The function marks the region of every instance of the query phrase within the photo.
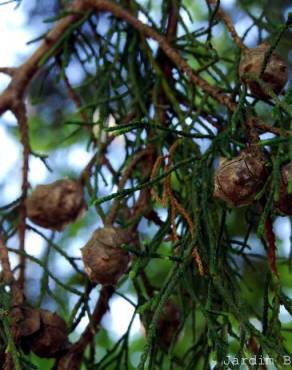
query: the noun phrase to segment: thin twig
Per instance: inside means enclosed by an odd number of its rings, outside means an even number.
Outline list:
[[[81,99],[75,91],[72,86],[67,75],[66,74],[64,70],[64,83],[69,97],[74,103],[78,110],[79,109],[83,107]],[[86,113],[84,111],[80,111],[80,115],[82,119],[84,122],[88,122],[88,118]],[[89,126],[88,128],[87,124],[85,127],[89,129],[91,135],[91,131]]]
[[[80,369],[81,363],[83,358],[83,354],[87,346],[93,339],[99,327],[100,322],[102,318],[108,309],[109,308],[108,304],[110,299],[114,293],[114,288],[111,286],[104,286],[101,290],[99,298],[92,315],[90,322],[82,334],[79,340],[71,346],[67,352],[61,357],[57,361],[55,368],[57,370],[76,370]]]
[[[65,31],[75,22],[83,16],[83,1],[79,0],[76,0],[68,11],[72,12],[70,15],[63,17],[47,35],[42,43],[27,61],[14,70],[11,81],[7,88],[0,95],[0,115],[9,110],[13,110],[15,100],[22,100],[29,84],[41,67],[40,62],[41,60],[64,35]]]
[[[274,275],[278,278],[279,278],[279,274],[277,269],[276,258],[276,251],[275,236],[274,234],[272,221],[270,216],[269,214],[265,222],[265,227],[266,237],[268,244],[268,258],[271,270]]]
[[[236,31],[232,21],[231,19],[224,11],[221,7],[219,7],[216,13],[216,15],[217,17],[222,19],[231,35],[233,39],[236,44],[243,52],[247,50],[247,48],[244,44],[239,36]],[[218,0],[207,0],[211,5],[216,6],[218,5],[218,1],[221,2]]]
[[[4,243],[2,236],[0,236],[0,257],[2,268],[2,278],[5,283],[10,285],[14,280],[13,274],[11,268],[8,252],[8,251]]]
[[[29,185],[28,179],[30,147],[29,140],[28,125],[26,113],[26,108],[24,104],[20,100],[16,106],[13,110],[18,122],[19,129],[20,133],[20,138],[23,148],[23,154],[22,177],[22,192],[21,201],[19,207],[19,224],[18,228],[19,240],[19,248],[21,252],[25,252],[25,243],[26,221],[27,212],[26,211],[26,201]],[[24,254],[20,254],[20,263],[19,284],[21,288],[24,288],[25,280],[25,269],[26,259]]]
[[[2,236],[0,234],[0,259],[2,267],[2,280],[3,280],[5,284],[9,285],[11,288],[11,293],[12,299],[11,303],[12,307],[16,306],[23,303],[24,299],[24,294],[23,296],[22,290],[18,285],[14,278],[12,271],[10,262],[9,258],[8,249],[5,244]]]
[[[15,74],[16,68],[10,67],[0,67],[0,73],[6,74],[10,76],[13,76],[14,72]]]
[[[122,190],[124,187],[130,176],[132,172],[138,164],[142,159],[142,158],[151,154],[151,150],[150,148],[146,148],[146,149],[140,151],[133,157],[124,173],[121,178],[118,185],[118,191]],[[106,219],[106,224],[111,225],[112,225],[113,222],[115,218],[120,204],[120,200],[119,199],[115,199],[115,200],[108,215]]]

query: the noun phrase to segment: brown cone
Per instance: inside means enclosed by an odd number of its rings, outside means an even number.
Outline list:
[[[239,156],[231,160],[223,162],[219,167],[215,174],[214,196],[217,198],[222,200],[234,207],[249,205],[253,202],[256,194],[260,189],[266,178],[265,162],[263,158],[247,151],[243,151]]]
[[[25,353],[31,351],[40,357],[55,357],[67,348],[68,344],[66,323],[64,321],[61,317],[46,310],[27,307],[25,306],[20,306],[12,309],[11,314],[12,320],[13,336],[17,344],[20,345]]]
[[[180,327],[182,318],[182,314],[180,310],[176,304],[172,301],[168,301],[165,305],[162,312],[161,316],[158,322],[157,328],[157,332],[158,336],[161,341],[162,345],[167,348],[169,347],[175,335],[177,334]]]
[[[288,184],[289,182],[292,178],[292,162],[290,162],[282,167],[281,170],[280,184],[278,185],[280,186],[279,191],[279,201],[275,203],[276,208],[284,214],[287,215],[292,215],[292,194],[288,192]]]
[[[129,235],[126,231],[110,227],[105,227],[96,230],[85,246],[81,249],[84,266],[87,274],[92,282],[107,285],[114,285],[118,280],[126,271],[130,260],[130,256],[128,252],[120,248],[121,245],[132,241],[131,235]]]
[[[13,335],[16,341],[21,340],[25,337],[31,336],[32,335],[39,331],[41,324],[41,318],[40,311],[37,309],[21,306],[12,309],[11,314],[13,326]]]
[[[178,334],[182,321],[182,313],[178,306],[171,300],[166,302],[166,303],[162,311],[157,324],[156,331],[158,341],[162,348],[167,350],[171,344],[172,341],[175,335]],[[146,314],[141,315],[141,321],[145,329],[151,320],[152,313],[146,310]]]
[[[30,350],[40,357],[49,358],[53,358],[57,356],[68,347],[69,344],[67,336],[67,329],[65,321],[61,317],[56,314],[46,310],[40,310],[41,324],[40,330],[35,334],[28,338],[27,339],[27,344],[30,348]]]
[[[81,184],[76,181],[68,179],[63,179],[47,185],[38,185],[34,190],[26,202],[28,216],[32,222],[42,227],[60,231],[69,223],[72,222],[82,214],[86,208],[86,205],[83,196],[83,189]]]
[[[247,75],[252,73],[259,77],[265,57],[265,53],[270,49],[270,45],[266,43],[262,43],[255,48],[247,50],[242,56],[239,67],[239,75],[242,81],[247,84],[251,91],[252,95],[261,99],[269,99],[270,97],[257,82]],[[271,56],[268,62],[264,72],[261,78],[276,94],[279,94],[283,89],[288,79],[288,69],[286,64],[279,54],[274,51]]]

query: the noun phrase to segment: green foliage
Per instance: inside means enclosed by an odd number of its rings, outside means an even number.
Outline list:
[[[28,116],[30,156],[37,158],[51,171],[47,180],[68,176],[82,180],[88,207],[86,215],[67,226],[62,233],[49,233],[28,223],[27,230],[45,241],[40,255],[18,249],[15,242],[20,223],[19,210],[22,198],[1,208],[1,229],[11,258],[25,257],[27,274],[26,298],[29,305],[54,309],[66,320],[71,342],[77,342],[85,331],[84,322],[90,322],[96,332],[83,349],[80,369],[114,370],[151,369],[187,370],[200,369],[228,369],[225,360],[232,355],[240,361],[255,355],[272,358],[277,368],[282,368],[283,356],[292,354],[291,322],[283,321],[281,308],[292,314],[291,287],[291,256],[279,252],[276,261],[279,277],[273,271],[267,223],[280,215],[275,203],[280,199],[281,166],[291,160],[292,146],[291,134],[292,88],[288,88],[283,97],[275,94],[259,76],[251,75],[271,98],[268,102],[256,99],[239,79],[238,70],[241,52],[216,16],[214,8],[200,2],[172,0],[159,2],[130,0],[115,2],[158,32],[168,37],[169,46],[185,59],[196,75],[208,82],[220,96],[232,97],[233,112],[188,78],[185,70],[166,57],[160,45],[149,42],[145,35],[127,22],[107,13],[84,12],[77,21],[72,23],[40,61],[41,71],[29,87],[29,102],[33,113]],[[105,289],[90,282],[80,260],[79,247],[85,244],[95,228],[105,223],[114,209],[114,226],[139,231],[139,246],[121,245],[132,257],[129,269],[116,285],[114,296],[106,301],[105,310],[111,299],[120,298],[132,305],[133,313],[127,330],[117,338],[106,330],[106,321],[96,320],[93,312]],[[232,159],[252,144],[264,152],[267,159],[268,178],[256,196],[255,203],[236,209],[213,197],[215,168],[221,158]],[[265,29],[272,44],[265,58],[266,64],[276,46],[281,49],[290,32],[291,16],[279,23],[278,17],[287,4],[283,1],[269,9],[264,2],[246,1],[236,3],[230,13],[243,9],[251,17],[254,27],[245,31],[261,41]],[[62,370],[54,359],[40,359],[34,353],[24,354],[14,340],[9,315],[11,295],[1,282],[0,289],[0,355],[4,358],[3,346],[12,356],[16,370],[25,369]],[[177,304],[181,313],[181,325],[174,332],[170,344],[165,348],[158,327],[168,301]],[[68,165],[66,156],[75,145],[92,155],[90,166],[81,171]],[[46,20],[53,28],[54,22],[79,13],[63,10]],[[170,18],[178,16],[176,34],[167,35]],[[99,136],[93,133],[94,125],[104,126],[111,115],[116,125],[112,127],[101,127]],[[275,137],[250,141],[254,130],[258,135],[276,131]],[[133,335],[134,320],[138,316],[143,322],[140,332]],[[251,128],[246,119],[250,116],[258,117],[258,125]],[[55,154],[63,148],[65,155],[58,167]],[[21,136],[17,128],[11,128],[10,132],[18,141]],[[278,13],[270,22],[271,12],[276,6]],[[78,83],[70,83],[76,74],[81,76]],[[262,14],[255,16],[254,7],[261,8]],[[98,121],[93,123],[93,115],[98,110]],[[147,153],[133,164],[144,149]],[[287,188],[292,192],[291,180]]]

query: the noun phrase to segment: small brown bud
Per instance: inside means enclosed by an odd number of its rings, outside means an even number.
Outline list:
[[[281,174],[279,188],[279,201],[275,203],[275,207],[281,212],[286,215],[292,215],[292,194],[288,192],[288,184],[289,182],[292,178],[292,162],[290,162],[282,167],[281,170]]]
[[[265,180],[266,176],[265,161],[261,156],[251,152],[243,151],[240,155],[233,159],[224,162],[220,165],[215,174],[215,179],[214,196],[228,203],[233,207],[249,205],[253,202],[256,194]]]
[[[67,336],[67,329],[65,321],[61,317],[56,314],[46,310],[40,310],[41,325],[40,330],[33,335],[27,338],[26,343],[29,346],[30,350],[40,357],[53,358],[57,356],[68,347],[69,344]]]
[[[34,190],[26,202],[27,212],[29,219],[36,224],[42,226],[42,227],[60,231],[69,223],[73,221],[82,215],[86,208],[86,205],[83,196],[83,189],[81,184],[76,181],[68,179],[64,179],[45,185],[38,185]]]
[[[86,272],[92,282],[99,283],[105,285],[114,285],[118,280],[126,271],[130,260],[130,256],[128,252],[119,247],[123,244],[130,243],[134,239],[127,231],[111,227],[105,227],[96,230],[85,246],[81,249],[82,253],[82,257],[85,269]]]
[[[262,43],[255,48],[249,49],[242,56],[239,67],[239,75],[242,81],[248,85],[252,95],[261,99],[269,99],[270,97],[254,79],[247,74],[254,74],[260,78],[260,76],[266,53],[271,46],[266,43]],[[278,95],[283,89],[288,79],[288,69],[286,64],[279,54],[274,51],[273,52],[267,64],[261,79]]]

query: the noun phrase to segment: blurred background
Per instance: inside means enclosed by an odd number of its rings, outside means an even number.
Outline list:
[[[49,183],[63,177],[77,178],[95,152],[88,145],[86,136],[76,126],[68,123],[76,118],[76,109],[65,93],[64,88],[49,63],[30,86],[28,104],[29,110],[29,126],[32,149],[37,154],[30,158],[29,182],[32,188],[39,184]],[[63,1],[44,1],[22,0],[21,2],[11,1],[1,2],[0,13],[0,66],[17,66],[26,60],[38,46],[41,41],[33,41],[50,29],[54,23],[50,18],[54,17],[64,5]],[[88,211],[82,219],[69,226],[61,233],[54,233],[31,224],[36,229],[27,232],[26,237],[27,253],[41,260],[45,261],[56,277],[67,284],[82,284],[67,260],[52,250],[50,245],[52,241],[77,261],[81,268],[80,249],[87,241],[90,235],[101,223],[93,208],[89,207]],[[250,47],[255,46],[260,41],[270,37],[270,33],[287,18],[288,12],[292,12],[291,1],[279,0],[266,1],[252,0],[245,1],[222,0],[221,5],[231,17],[240,36],[246,35],[245,42]],[[0,208],[16,200],[21,194],[21,165],[22,149],[20,144],[16,122],[12,114],[6,112],[0,119]],[[97,336],[98,343],[97,360],[101,359],[111,345],[127,331],[134,312],[137,301],[131,281],[127,278],[119,287],[110,304],[110,308],[102,321],[102,327]],[[42,267],[30,261],[27,270],[27,296],[31,302],[60,313],[67,319],[78,298],[62,289],[56,282],[47,277]],[[274,228],[277,237],[278,257],[292,258],[291,239],[291,220],[287,217],[276,217]],[[190,32],[208,25],[206,3],[202,0],[194,1],[184,0],[193,18],[193,23],[186,14],[181,13]],[[130,330],[131,350],[131,362],[134,369],[137,365],[144,341],[144,336],[139,317],[136,314]],[[214,28],[213,32],[215,47],[222,56],[232,53],[232,42],[223,24],[219,23]],[[94,71],[94,62],[86,62],[86,72],[74,59],[66,69],[68,75],[73,86],[81,86],[86,78],[86,74]],[[118,171],[125,157],[125,142],[122,136],[118,136],[112,143],[107,155],[114,168]],[[234,240],[243,241],[244,222],[240,211],[231,214],[228,220],[230,233]],[[111,185],[109,173],[105,169],[102,177],[98,179],[98,196],[104,196],[116,191],[116,187]],[[278,52],[289,62],[291,79],[292,52],[290,32],[280,42]],[[169,267],[169,262],[161,261],[158,268],[152,262],[149,268],[148,274],[154,281],[162,278]],[[248,243],[255,258],[265,255],[263,246],[255,234],[251,234]],[[292,351],[292,337],[288,329],[292,330],[291,319],[286,310],[281,306],[281,321],[287,328],[287,343]],[[140,225],[141,239],[147,241],[158,231],[156,227],[143,221]],[[292,297],[291,278],[286,265],[280,272],[287,294]],[[159,24],[160,14],[160,2],[155,0],[152,5],[151,17]],[[245,287],[247,299],[257,307],[257,291]],[[76,339],[88,322],[86,315],[77,327],[71,338]],[[99,123],[99,118],[115,120],[108,112],[97,113],[93,105],[92,110],[95,114],[95,118]],[[247,281],[254,281],[254,272],[247,266],[241,265],[242,270],[247,274]],[[0,91],[9,83],[9,77],[0,73]],[[35,359],[35,363],[41,364],[42,369],[50,368],[51,361]],[[98,295],[99,287],[91,293],[89,305],[93,306]],[[203,152],[209,145],[207,140],[201,139],[196,141]],[[255,27],[248,29],[260,15],[262,32]],[[270,111],[263,104],[261,113],[263,118],[270,119]],[[9,247],[17,248],[18,241],[16,236],[9,239]],[[8,227],[7,216],[4,211],[2,222],[3,228]],[[44,283],[48,284],[49,290],[39,297]],[[99,24],[99,31],[107,27],[105,18]],[[18,259],[11,253],[13,268],[17,265]],[[184,348],[187,336],[184,336],[180,345]],[[260,327],[261,323],[255,318],[253,324]],[[140,18],[143,22],[148,20],[141,12]],[[140,0],[141,5],[146,7],[149,2]],[[262,282],[258,280],[258,290],[262,289]],[[178,37],[185,31],[179,27]],[[166,216],[161,209],[160,214],[162,220]],[[268,138],[274,135],[266,134],[261,138]],[[80,58],[85,57],[80,47]],[[105,213],[108,206],[106,202],[103,206]],[[261,261],[259,257],[258,268],[261,269]]]

